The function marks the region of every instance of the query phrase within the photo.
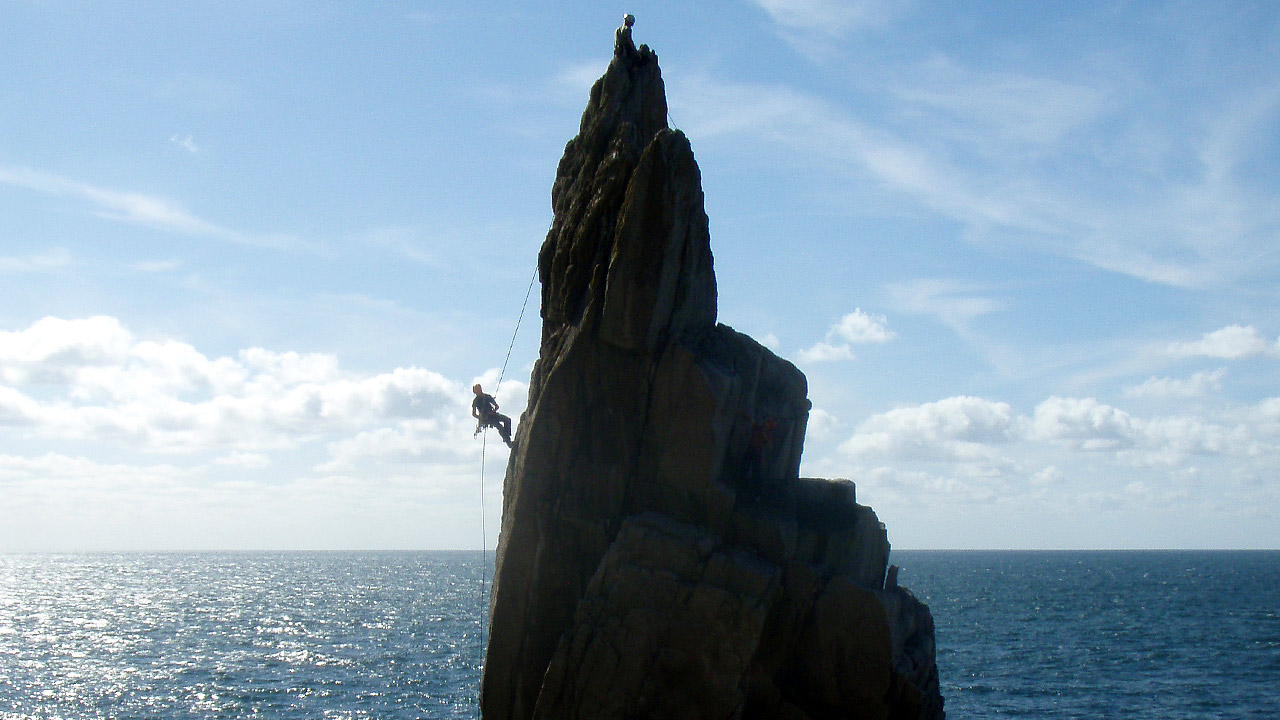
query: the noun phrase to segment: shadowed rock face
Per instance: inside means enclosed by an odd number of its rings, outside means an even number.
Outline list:
[[[619,33],[614,59],[594,87],[577,136],[566,147],[552,191],[555,220],[539,255],[543,326],[540,352],[504,484],[504,510],[492,596],[491,627],[481,698],[483,715],[491,720],[542,718],[942,718],[929,611],[893,581],[885,588],[889,543],[873,511],[856,503],[853,483],[797,477],[810,402],[803,373],[750,338],[716,322],[716,285],[698,167],[686,136],[667,127],[665,93],[655,54]],[[759,464],[760,483],[747,482],[747,454],[752,425],[769,419],[777,423]]]

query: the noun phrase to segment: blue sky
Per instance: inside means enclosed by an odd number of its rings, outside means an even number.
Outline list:
[[[904,3],[795,0],[689,3],[105,3],[9,0],[0,4],[0,466],[0,550],[479,547],[481,446],[467,412],[472,381],[495,385],[551,213],[549,193],[557,161],[611,52],[612,32],[625,11],[637,15],[635,38],[654,47],[664,71],[672,122],[689,135],[702,170],[724,322],[757,337],[807,372],[814,406],[803,472],[854,480],[899,547],[1280,547],[1280,6],[1273,3]],[[536,292],[498,399],[518,415],[537,344]],[[486,455],[487,544],[495,542],[504,454]]]

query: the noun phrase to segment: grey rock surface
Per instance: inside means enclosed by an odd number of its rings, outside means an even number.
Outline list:
[[[490,632],[481,696],[483,716],[492,720],[543,718],[942,718],[933,651],[933,625],[927,609],[905,590],[885,583],[889,547],[884,528],[871,509],[857,504],[853,483],[798,477],[809,405],[805,375],[751,338],[717,323],[716,283],[698,166],[686,136],[667,127],[665,91],[655,54],[619,32],[611,65],[593,87],[577,136],[567,144],[552,190],[554,221],[539,255],[543,323],[540,351],[504,484],[504,508],[491,601]],[[753,426],[770,419],[777,424],[753,474],[747,457]]]

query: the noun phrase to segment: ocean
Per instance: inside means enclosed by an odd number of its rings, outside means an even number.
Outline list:
[[[0,555],[0,719],[107,718],[474,718],[482,643],[481,573],[492,562],[473,552],[263,553]],[[1280,718],[1280,552],[1183,551],[1015,552],[895,551],[891,560],[902,567],[900,580],[931,606],[937,627],[938,659],[948,718]]]

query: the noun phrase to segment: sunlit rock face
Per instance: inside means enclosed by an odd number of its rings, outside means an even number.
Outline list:
[[[872,509],[856,504],[853,483],[798,477],[809,405],[805,375],[751,338],[717,323],[716,283],[699,171],[687,137],[667,126],[665,91],[655,53],[619,32],[610,68],[593,86],[578,134],[567,146],[551,193],[555,218],[539,256],[543,326],[540,353],[504,483],[504,510],[492,596],[491,625],[481,700],[484,717],[490,720],[648,718],[942,718],[934,659],[933,624],[927,608],[885,576],[890,545]],[[766,444],[751,439],[770,420]]]

